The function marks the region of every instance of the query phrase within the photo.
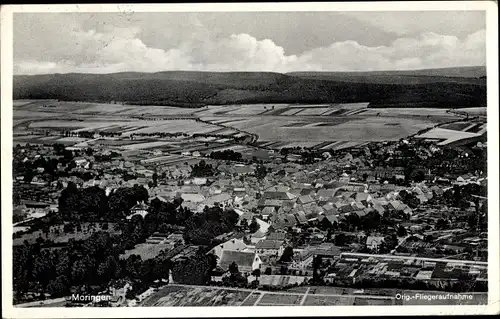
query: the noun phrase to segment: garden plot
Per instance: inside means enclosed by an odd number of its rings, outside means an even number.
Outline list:
[[[326,296],[308,295],[305,300],[303,306],[333,306],[338,305],[345,306],[349,306],[354,304],[354,297],[344,297],[338,296],[340,297],[332,296]]]
[[[237,306],[251,293],[246,291],[237,291],[212,288],[186,287],[180,287],[170,286],[154,294],[144,301],[144,306],[159,306],[163,307],[182,306],[188,307],[191,306]]]
[[[261,299],[258,304],[258,306],[277,306],[282,305],[287,306],[300,305],[301,299],[302,299],[302,295],[280,294],[264,294],[264,295]]]

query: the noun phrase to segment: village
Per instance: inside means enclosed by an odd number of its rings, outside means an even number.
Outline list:
[[[242,150],[214,150],[209,147],[163,151],[154,148],[131,150],[101,144],[69,146],[58,144],[17,144],[14,149],[14,248],[22,251],[37,245],[41,261],[49,254],[73,247],[76,242],[92,242],[104,233],[111,238],[111,249],[119,260],[102,260],[98,270],[101,282],[89,287],[78,285],[71,265],[65,278],[56,273],[44,283],[27,278],[15,293],[21,301],[60,297],[76,289],[102,289],[108,282],[120,280],[130,286],[145,274],[126,269],[130,263],[164,265],[166,269],[157,269],[147,275],[149,283],[191,284],[281,290],[304,285],[324,285],[356,288],[421,289],[462,292],[487,290],[487,203],[486,144],[481,142],[464,146],[442,147],[431,141],[411,138],[392,142],[376,142],[336,151],[322,151],[297,147],[277,150],[245,145]],[[150,291],[143,281],[132,293],[122,289],[123,299],[141,301],[141,292]],[[185,276],[194,263],[207,263],[198,276]]]

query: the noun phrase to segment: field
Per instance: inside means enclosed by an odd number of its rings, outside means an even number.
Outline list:
[[[167,244],[163,244],[153,243],[155,244],[147,243],[137,244],[132,250],[127,250],[124,254],[120,255],[120,258],[125,259],[132,255],[139,255],[142,260],[152,259],[159,255],[163,250],[167,250],[171,248],[171,246]]]
[[[480,134],[476,133],[464,132],[456,130],[441,128],[436,128],[417,136],[417,138],[443,140],[440,144],[448,144],[452,142],[464,139],[468,139],[480,136]]]
[[[160,307],[185,306],[238,306],[250,293],[246,291],[229,290],[197,287],[192,287],[168,286],[146,299],[142,305],[151,307],[152,306]]]
[[[298,287],[285,291],[278,291],[272,292],[260,290],[255,290],[239,288],[233,288],[201,286],[191,286],[185,285],[172,284],[163,288],[143,301],[142,306],[302,306],[319,306],[324,305],[329,306],[342,305],[395,305],[395,300],[394,295],[385,297],[360,295],[352,295],[353,289],[348,289],[332,287]],[[352,293],[349,295],[345,294],[348,292]]]
[[[100,223],[83,223],[80,230],[75,229],[74,231],[69,233],[65,233],[63,225],[59,225],[51,226],[48,233],[44,233],[44,232],[40,230],[25,234],[22,237],[13,239],[13,246],[23,245],[25,240],[30,243],[34,243],[38,238],[42,238],[46,240],[51,240],[57,243],[65,243],[72,239],[79,240],[83,240],[89,237],[94,233],[98,231],[106,231],[112,234],[120,234],[121,230],[115,229],[116,225],[112,223],[108,223],[108,230],[102,230]]]
[[[56,132],[61,130],[80,131],[100,131],[121,133],[123,138],[138,133],[151,134],[164,132],[186,134],[175,139],[180,140],[188,138],[194,134],[207,134],[231,136],[248,133],[257,136],[259,144],[269,148],[300,147],[336,150],[363,145],[369,142],[396,140],[412,135],[423,129],[434,127],[439,123],[452,121],[464,116],[443,109],[421,108],[367,108],[368,103],[302,104],[255,104],[210,106],[194,109],[164,106],[146,106],[77,102],[53,102],[54,107],[43,107],[48,101],[31,101],[14,109],[14,119],[18,125],[15,129],[15,141],[21,143],[40,143],[51,144],[57,142],[69,145],[84,141],[75,137],[42,137],[38,135],[20,135],[36,130],[47,130]],[[166,142],[151,138],[140,142],[133,140],[110,140],[93,142],[102,145],[115,146],[130,150],[164,148],[169,151],[173,138]],[[471,134],[482,131],[482,127],[455,123],[448,124],[452,132]],[[226,143],[230,139],[216,139],[212,137],[215,142]],[[434,131],[430,135],[436,136]]]

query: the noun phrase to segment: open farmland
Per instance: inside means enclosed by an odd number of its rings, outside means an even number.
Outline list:
[[[467,139],[476,138],[481,136],[481,134],[476,133],[464,132],[450,129],[440,128],[434,128],[424,133],[416,136],[418,138],[436,140],[441,140],[440,145],[445,145],[457,141]]]
[[[464,116],[444,109],[420,108],[367,108],[368,103],[312,104],[257,104],[209,106],[193,109],[165,106],[143,106],[79,102],[54,102],[55,107],[44,107],[45,101],[34,101],[14,109],[14,123],[21,124],[14,129],[16,134],[37,130],[58,132],[62,130],[122,133],[122,138],[133,134],[178,133],[187,137],[194,134],[206,134],[231,136],[248,133],[258,138],[258,143],[270,148],[297,147],[328,149],[341,149],[362,145],[368,142],[396,140],[412,135],[423,129],[431,128],[440,123],[453,121]],[[152,136],[150,140],[139,143],[132,140],[123,141],[119,139],[112,142],[95,142],[99,144],[123,145],[126,149],[150,149],[168,147],[168,143],[156,140]],[[22,143],[35,142],[50,144],[57,139],[39,140],[40,136],[27,136],[19,137],[15,140]],[[463,134],[481,132],[482,128],[478,126],[464,127],[460,124],[449,124],[454,132],[458,129],[463,129]],[[60,142],[68,145],[79,142],[60,138]],[[230,140],[212,137],[212,140],[223,143]],[[43,112],[40,116],[33,112]]]

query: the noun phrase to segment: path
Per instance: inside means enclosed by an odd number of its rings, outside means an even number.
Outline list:
[[[309,287],[308,286],[307,290],[304,295],[300,303],[301,307],[303,305],[311,288]]]

